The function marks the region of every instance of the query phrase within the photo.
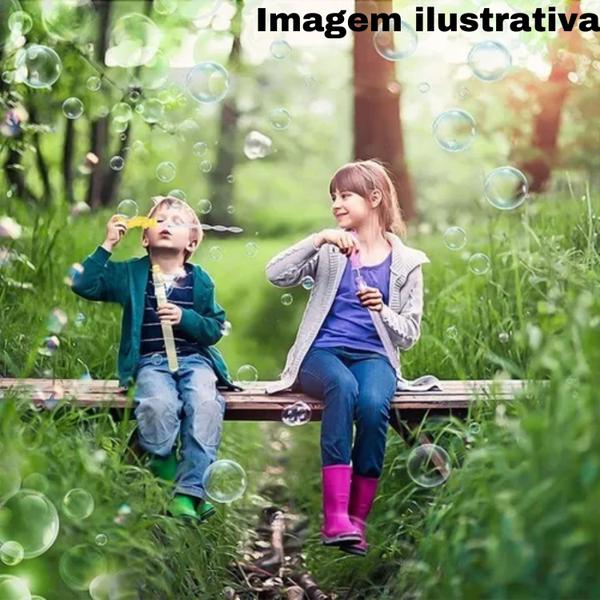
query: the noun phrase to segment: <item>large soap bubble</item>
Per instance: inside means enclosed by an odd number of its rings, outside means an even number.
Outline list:
[[[226,69],[217,63],[208,61],[200,63],[191,70],[187,76],[186,85],[188,91],[193,98],[200,103],[209,104],[221,101],[226,95],[229,88],[229,75]]]
[[[100,575],[93,579],[89,586],[89,594],[93,600],[138,600],[139,596],[137,590],[138,582],[132,573],[123,571],[116,573],[106,574]]]
[[[443,448],[434,444],[422,444],[411,450],[407,462],[407,470],[410,478],[418,485],[422,487],[429,488],[435,487],[445,482],[451,474],[451,462],[449,456]]]
[[[402,31],[379,31],[374,33],[373,38],[374,47],[378,54],[387,60],[392,61],[397,61],[407,57],[413,54],[417,47],[417,35],[414,29],[407,23],[402,21]]]
[[[32,598],[31,594],[26,581],[24,579],[10,575],[0,575],[0,597],[3,600],[31,600]]]
[[[75,521],[83,520],[90,516],[94,509],[94,502],[93,498],[89,492],[81,488],[76,488],[69,491],[63,499],[63,511],[69,518]]]
[[[511,210],[516,208],[524,202],[528,195],[529,187],[526,176],[519,170],[510,166],[505,166],[496,169],[489,173],[486,178],[484,184],[484,191],[486,198],[490,204],[496,208],[503,210]]]
[[[43,0],[40,7],[43,26],[51,36],[59,39],[71,41],[84,39],[87,40],[92,39],[94,32],[94,18],[95,12],[91,0]]]
[[[44,495],[36,491],[23,489],[13,496],[4,504],[0,508],[0,542],[16,541],[23,547],[25,559],[34,558],[46,552],[52,545],[56,539],[59,529],[59,516],[52,502]]]
[[[0,503],[15,495],[21,487],[21,476],[18,468],[13,464],[5,460],[0,463]]]
[[[26,35],[31,29],[33,25],[33,21],[30,15],[22,10],[18,10],[10,14],[8,21],[8,27],[11,32],[16,35]]]
[[[453,109],[441,113],[435,120],[433,124],[433,131],[434,137],[440,146],[445,150],[452,152],[457,152],[466,150],[471,144],[474,138],[476,131],[476,126],[474,118],[467,112],[460,109]]]
[[[473,46],[468,56],[468,63],[476,77],[486,82],[497,81],[504,77],[512,64],[512,58],[510,53],[506,47],[499,43],[494,41],[484,41]]]
[[[57,81],[61,74],[62,70],[62,61],[56,52],[52,49],[46,46],[33,44],[18,52],[16,60],[16,80],[24,83],[30,87],[36,89],[50,87]]]
[[[272,150],[272,139],[257,131],[250,131],[245,139],[244,146],[244,153],[248,159],[253,160],[266,157]]]
[[[73,547],[66,551],[61,557],[59,561],[59,572],[62,579],[68,587],[74,590],[88,590],[93,580],[107,571],[107,562],[103,553],[95,547],[90,545],[82,544]]]
[[[105,56],[105,62],[107,66],[112,67],[118,66],[126,68],[145,65],[151,62],[159,48],[161,37],[161,31],[152,20],[144,15],[136,13],[132,13],[124,16],[119,19],[111,31],[110,44]]]
[[[216,502],[225,503],[233,502],[242,496],[246,488],[247,483],[245,470],[235,461],[224,459],[215,461],[210,465],[205,472],[203,479],[203,485],[206,492],[209,497]]]

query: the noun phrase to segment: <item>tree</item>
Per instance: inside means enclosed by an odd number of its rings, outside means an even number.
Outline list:
[[[404,219],[409,220],[415,217],[414,196],[413,188],[405,160],[405,151],[401,119],[401,87],[396,83],[395,63],[382,58],[375,50],[371,30],[354,33],[353,65],[354,71],[354,156],[358,159],[377,158],[384,162],[390,169],[394,177],[400,205]],[[371,13],[373,3],[362,0],[356,0],[356,12]],[[392,0],[383,0],[377,3],[378,12],[392,12]]]

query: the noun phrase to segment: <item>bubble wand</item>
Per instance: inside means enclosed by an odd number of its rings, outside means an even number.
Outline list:
[[[161,320],[161,326],[169,368],[172,373],[178,371],[178,363],[172,325]],[[159,265],[155,264],[152,268],[153,281],[155,289],[155,293],[157,304],[159,308],[167,304],[166,289],[165,285]]]

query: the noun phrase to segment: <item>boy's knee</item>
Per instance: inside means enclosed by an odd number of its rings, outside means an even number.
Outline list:
[[[135,415],[138,423],[140,442],[143,447],[148,451],[161,456],[168,454],[172,448],[179,429],[179,419],[175,405],[169,402],[155,398],[143,400],[136,406]]]

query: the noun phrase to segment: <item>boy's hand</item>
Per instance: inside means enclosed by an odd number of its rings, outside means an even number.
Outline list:
[[[379,289],[370,287],[366,287],[366,288],[357,292],[357,295],[362,305],[372,310],[379,312],[383,309],[383,299],[381,291]]]
[[[182,313],[182,309],[176,305],[171,303],[168,303],[158,308],[157,313],[161,321],[171,325],[178,325],[181,321]]]
[[[113,215],[109,220],[106,227],[107,233],[105,241],[102,245],[106,250],[111,251],[120,241],[127,230],[127,224],[120,215]]]

